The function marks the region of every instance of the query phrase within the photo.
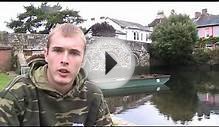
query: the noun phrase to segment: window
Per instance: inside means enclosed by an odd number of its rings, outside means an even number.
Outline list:
[[[141,41],[143,41],[143,33],[141,33]]]
[[[149,34],[146,33],[146,40],[147,42],[149,38]]]
[[[136,32],[137,36],[137,40],[139,40],[139,34],[140,33]]]
[[[134,34],[134,40],[139,40],[139,33],[135,31]]]
[[[136,40],[136,32],[134,32],[134,40]]]

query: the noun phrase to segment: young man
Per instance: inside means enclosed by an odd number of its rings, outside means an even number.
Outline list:
[[[86,40],[82,31],[77,26],[66,23],[64,24],[58,25],[49,33],[47,47],[44,52],[45,60],[39,60],[32,63],[28,75],[18,77],[6,88],[1,92],[0,101],[0,125],[21,125],[19,126],[32,125],[41,126],[43,125],[56,126],[89,125],[112,125],[112,122],[109,110],[101,92],[99,88],[87,81],[85,74],[81,66],[83,62],[85,50]]]

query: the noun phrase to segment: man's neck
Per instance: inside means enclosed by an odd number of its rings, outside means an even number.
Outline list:
[[[63,86],[61,85],[53,85],[53,88],[57,90],[58,91],[63,95],[67,94],[73,87],[73,83]]]
[[[53,79],[52,81],[50,76],[49,78],[48,71],[47,73],[48,85],[63,95],[67,94],[73,87],[74,86],[73,82],[74,84],[74,80],[67,84],[58,84],[54,82],[53,83]]]

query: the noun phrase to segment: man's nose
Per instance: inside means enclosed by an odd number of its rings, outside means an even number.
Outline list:
[[[64,52],[61,62],[61,64],[66,65],[70,64],[69,63],[68,54],[68,52]]]

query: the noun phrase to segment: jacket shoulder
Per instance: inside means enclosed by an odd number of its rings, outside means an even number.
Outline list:
[[[2,91],[1,89],[0,96],[2,98],[7,98],[9,96],[13,96],[18,99],[24,96],[24,94],[28,94],[26,93],[30,92],[30,89],[34,89],[34,86],[32,85],[28,85],[32,83],[31,82],[26,75],[20,75],[16,77],[7,85],[6,86]]]
[[[101,94],[102,95],[103,94],[101,90],[98,86],[96,86],[94,82],[90,81],[85,81],[85,85],[87,88],[89,93],[97,94]]]

